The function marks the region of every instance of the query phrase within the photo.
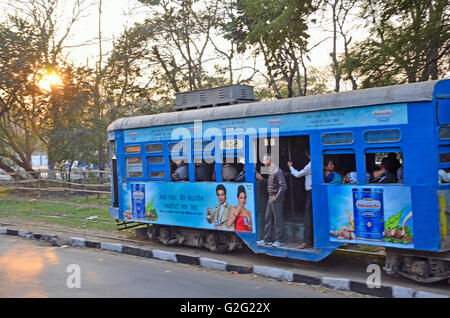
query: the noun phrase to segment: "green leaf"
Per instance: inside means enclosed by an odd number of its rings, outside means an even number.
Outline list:
[[[395,229],[398,225],[400,221],[404,209],[401,210],[401,211],[396,214],[392,215],[385,223],[385,228],[386,230],[390,230]],[[400,226],[399,230],[403,229]]]

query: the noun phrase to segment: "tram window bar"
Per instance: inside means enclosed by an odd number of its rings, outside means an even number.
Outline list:
[[[443,126],[439,128],[439,132],[438,133],[439,139],[444,140],[449,140],[450,138],[450,126]]]
[[[149,153],[155,153],[162,152],[163,150],[163,145],[161,144],[147,144],[146,147],[146,152]]]
[[[157,156],[153,157],[149,157],[149,163],[152,164],[160,164],[164,163],[164,157],[162,156]]]
[[[130,157],[126,159],[126,165],[127,177],[132,178],[141,178],[143,175],[142,158],[138,157]]]
[[[150,173],[150,177],[152,178],[156,178],[160,179],[165,178],[165,172],[163,171],[151,171]]]
[[[322,134],[322,144],[326,145],[347,144],[351,144],[354,142],[354,138],[353,133],[349,132],[340,132],[338,133],[326,133]]]
[[[368,131],[364,132],[364,138],[367,143],[372,143],[391,142],[396,142],[400,141],[401,137],[401,135],[400,130],[396,129],[392,129],[388,130],[378,130]]]
[[[125,153],[129,154],[136,153],[140,153],[141,151],[141,146],[139,145],[136,145],[132,146],[126,146],[125,149]]]

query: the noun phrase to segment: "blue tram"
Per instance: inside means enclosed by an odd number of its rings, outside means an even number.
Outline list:
[[[450,161],[450,79],[330,94],[261,102],[254,100],[249,86],[232,86],[181,94],[177,98],[177,108],[182,111],[118,119],[108,127],[108,138],[110,145],[112,197],[110,215],[117,220],[148,225],[149,236],[166,244],[183,244],[208,248],[213,251],[230,251],[245,244],[255,253],[319,262],[343,244],[360,244],[384,247],[387,252],[385,271],[400,274],[422,282],[432,282],[449,278],[450,251]],[[262,237],[267,200],[267,186],[254,176],[259,173],[264,176],[263,156],[270,153],[273,161],[284,173],[287,187],[283,203],[284,229],[284,244],[278,247],[256,244]],[[312,198],[313,248],[300,248],[307,227],[305,178],[296,178],[290,172],[287,162],[300,171],[309,161],[306,153],[310,155]],[[339,177],[339,182],[327,182],[330,172]],[[379,179],[382,171],[391,177]]]

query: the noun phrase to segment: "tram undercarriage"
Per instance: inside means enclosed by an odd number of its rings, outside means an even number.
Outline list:
[[[190,228],[158,225],[147,226],[147,233],[150,239],[159,241],[166,245],[183,245],[197,247],[205,247],[213,252],[220,253],[229,252],[243,247],[243,243],[239,237],[235,233],[222,231],[202,230]]]
[[[450,285],[450,252],[438,253],[422,253],[414,251],[410,251],[393,249],[386,249],[386,257],[384,270],[390,275],[395,276],[403,276],[421,283],[432,283],[447,280]]]

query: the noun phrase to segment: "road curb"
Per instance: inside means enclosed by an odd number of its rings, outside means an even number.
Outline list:
[[[101,244],[100,242],[100,249],[122,253],[123,246],[122,244],[112,243],[106,243],[102,242]]]
[[[322,277],[322,283],[323,285],[336,290],[349,291],[350,291],[350,280],[348,279],[339,278],[327,277]]]
[[[291,282],[294,280],[293,277],[294,273],[293,272],[280,269],[271,267],[261,266],[253,266],[253,273],[257,275],[268,277],[280,280],[281,281],[287,281]]]
[[[82,238],[71,237],[70,239],[69,237],[69,243],[71,246],[78,247],[86,247],[86,240]],[[36,235],[35,236],[36,238]]]
[[[361,294],[386,298],[449,298],[448,296],[397,286],[381,286],[378,288],[370,288],[367,284],[349,279],[333,277],[324,277],[307,275],[272,267],[237,265],[214,259],[187,255],[161,250],[151,250],[144,248],[114,243],[90,241],[83,238],[71,237],[69,239],[58,237],[57,235],[33,233],[25,230],[14,230],[3,227],[0,227],[0,234],[6,235],[17,236],[29,239],[48,242],[55,246],[69,246],[85,248],[92,248],[106,250],[139,257],[151,258],[178,263],[203,267],[209,269],[241,274],[250,274],[291,282],[314,286],[320,285],[337,290],[349,291]]]
[[[161,260],[175,262],[176,264],[177,260],[176,253],[165,251],[158,250],[154,250],[152,251],[153,255],[153,259],[154,258]]]

